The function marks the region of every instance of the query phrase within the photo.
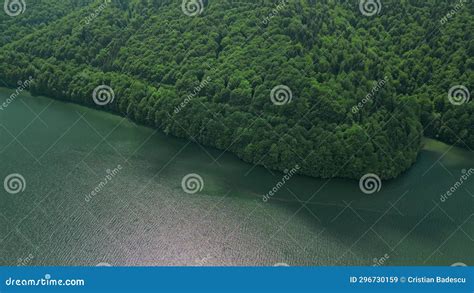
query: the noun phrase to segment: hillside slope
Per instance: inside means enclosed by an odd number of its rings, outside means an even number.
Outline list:
[[[4,9],[0,15],[0,47],[19,39],[33,32],[34,31],[45,27],[49,24],[65,16],[74,11],[93,3],[94,0],[63,0],[59,1],[55,0],[40,0],[21,2],[16,2],[11,0],[3,1]]]
[[[302,174],[325,178],[336,177],[357,178],[367,173],[375,173],[386,179],[395,177],[412,165],[418,153],[422,135],[426,135],[474,149],[474,126],[473,103],[464,98],[462,105],[453,105],[448,98],[448,92],[454,86],[464,85],[467,89],[466,99],[474,80],[473,4],[462,1],[456,12],[444,21],[447,14],[458,2],[440,4],[436,1],[384,1],[379,14],[365,16],[356,1],[337,2],[333,1],[203,1],[195,16],[191,6],[184,6],[175,1],[97,1],[81,9],[77,9],[40,28],[0,47],[0,78],[12,86],[29,76],[33,77],[32,92],[97,107],[120,114],[173,135],[192,139],[202,144],[233,152],[244,160],[278,170],[290,169],[298,165]],[[94,89],[105,84],[113,91],[114,101],[100,106],[93,98]],[[21,21],[23,14],[13,19]]]

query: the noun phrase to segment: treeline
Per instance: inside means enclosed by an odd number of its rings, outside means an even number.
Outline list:
[[[132,0],[107,2],[97,1],[64,15],[57,13],[57,20],[26,32],[21,29],[21,20],[28,17],[28,13],[15,17],[10,29],[22,31],[22,37],[12,41],[0,48],[0,77],[12,86],[25,77],[34,76],[32,92],[93,106],[92,93],[97,86],[104,84],[113,88],[115,101],[101,108],[127,116],[138,122],[161,129],[167,133],[233,152],[244,160],[278,170],[290,169],[299,164],[301,173],[322,178],[338,177],[357,178],[366,173],[375,173],[384,178],[396,177],[414,162],[420,148],[421,137],[425,135],[470,148],[474,147],[474,127],[473,104],[468,102],[454,107],[448,99],[449,89],[457,85],[471,86],[474,80],[473,5],[467,2],[447,21],[441,21],[454,4],[435,1],[384,1],[381,14],[369,17],[364,16],[355,2],[339,3],[332,1],[203,1],[202,13],[195,16],[185,15],[180,4],[173,1]],[[286,94],[281,96],[271,98],[272,92]]]

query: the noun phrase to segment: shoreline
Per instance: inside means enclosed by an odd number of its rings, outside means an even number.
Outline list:
[[[203,144],[195,140],[192,140],[188,138],[177,136],[171,133],[167,133],[162,129],[143,123],[136,121],[127,115],[123,115],[117,112],[103,107],[95,106],[67,99],[62,99],[51,97],[41,94],[33,94],[27,88],[21,91],[15,98],[21,97],[49,99],[61,103],[74,105],[103,113],[107,113],[116,117],[124,118],[131,123],[137,126],[144,127],[153,131],[157,131],[166,137],[185,141],[200,145],[204,147],[219,151],[225,151],[225,153],[231,155],[244,163],[261,167],[268,168],[268,167],[264,165],[246,161],[235,153],[228,150],[224,150],[214,146]],[[434,138],[423,136],[420,141],[420,145],[416,160],[407,168],[399,173],[399,175],[393,178],[386,179],[382,179],[383,182],[388,182],[399,179],[412,169],[412,168],[419,160],[419,155],[426,145],[428,140],[434,141],[450,147],[457,147],[466,150],[459,146],[450,144]],[[302,173],[297,173],[296,175],[309,178],[321,180],[336,179],[358,181],[359,178],[346,177],[342,176],[328,177],[317,177]],[[281,174],[285,174],[284,171],[289,169],[280,170],[278,169],[270,169],[270,170],[275,171]],[[0,87],[0,90],[16,90],[16,88],[6,87]],[[0,111],[6,111],[7,107],[5,108],[1,108]]]

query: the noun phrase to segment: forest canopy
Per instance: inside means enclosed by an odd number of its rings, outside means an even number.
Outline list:
[[[307,0],[296,1],[246,0],[194,1],[193,5],[169,0],[93,0],[73,1],[39,0],[29,1],[26,10],[18,16],[0,15],[0,80],[12,87],[31,76],[33,80],[29,89],[34,93],[95,107],[129,117],[133,121],[160,129],[168,134],[193,140],[201,144],[232,152],[245,161],[282,171],[298,165],[300,174],[323,178],[358,178],[367,173],[374,173],[385,179],[396,177],[413,164],[421,147],[421,137],[426,136],[470,149],[474,147],[474,107],[469,95],[474,79],[474,4],[470,1],[384,0],[376,13],[365,13],[359,1]],[[92,97],[100,85],[113,93],[113,101],[102,104]]]

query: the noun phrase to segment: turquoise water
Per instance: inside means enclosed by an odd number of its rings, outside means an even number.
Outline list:
[[[231,154],[168,136],[111,114],[42,97],[32,97],[25,92],[0,111],[0,180],[16,172],[25,178],[25,190],[13,195],[0,188],[0,265],[96,265],[103,262],[112,265],[271,265],[284,263],[290,265],[448,265],[459,262],[474,265],[474,177],[466,181],[444,202],[439,198],[457,183],[464,171],[474,167],[474,156],[472,152],[427,139],[415,165],[398,179],[383,183],[380,192],[370,195],[362,193],[356,180],[325,180],[296,176],[289,179],[268,202],[262,198],[282,180],[283,174],[244,163]],[[194,194],[184,192],[181,183],[183,177],[192,173],[198,174],[203,180],[202,190]],[[4,102],[13,91],[2,88],[0,92],[0,103]]]

